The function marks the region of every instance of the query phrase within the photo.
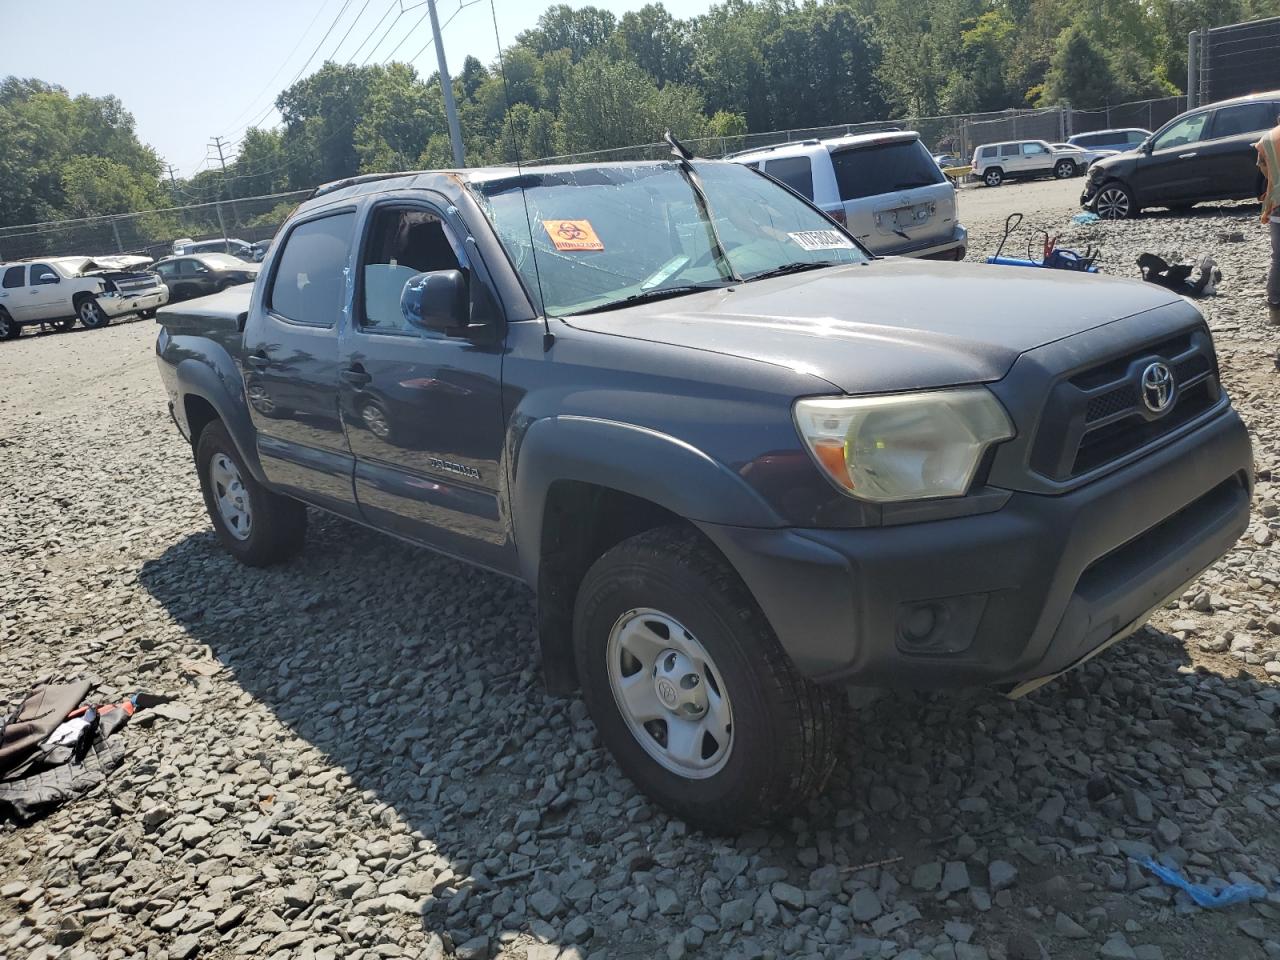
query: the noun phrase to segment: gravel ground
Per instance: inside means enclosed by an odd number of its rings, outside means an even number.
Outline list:
[[[7,575],[0,589],[0,711],[43,675],[87,673],[104,700],[142,689],[179,695],[178,709],[136,716],[125,734],[130,759],[108,785],[27,828],[0,828],[0,958],[290,958],[893,957],[903,960],[1280,957],[1280,898],[1211,913],[1152,881],[1129,858],[1155,853],[1201,880],[1273,882],[1280,873],[1280,689],[1268,675],[1280,673],[1280,491],[1270,478],[1277,459],[1275,335],[1260,303],[1267,249],[1252,206],[1070,230],[1064,244],[1100,243],[1106,271],[1133,276],[1138,252],[1218,255],[1226,278],[1222,296],[1203,305],[1217,336],[1225,379],[1254,434],[1259,473],[1255,520],[1246,539],[1146,629],[1074,673],[1016,703],[991,694],[886,696],[853,713],[845,761],[824,796],[794,820],[728,842],[689,832],[638,795],[603,752],[581,703],[545,698],[538,680],[532,598],[521,586],[321,517],[301,558],[265,572],[240,568],[218,548],[204,515],[187,449],[167,419],[152,357],[153,323],[140,322],[0,344],[0,552]],[[1067,225],[1080,181],[966,190],[961,204],[978,257],[992,251],[1007,212],[1024,207],[1030,224]]]

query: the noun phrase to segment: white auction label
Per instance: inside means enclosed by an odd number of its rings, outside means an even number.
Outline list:
[[[812,251],[834,249],[849,249],[854,247],[854,243],[836,230],[817,230],[787,233],[789,237],[804,249]]]

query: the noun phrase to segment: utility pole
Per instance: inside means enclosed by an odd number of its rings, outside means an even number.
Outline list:
[[[228,183],[226,169],[226,164],[223,147],[225,139],[219,136],[214,136],[213,143],[209,145],[215,147],[217,151],[223,175],[223,187],[227,190],[228,196],[231,202],[231,208],[233,223],[237,222],[237,218],[233,193]],[[223,227],[224,239],[226,239],[225,226]],[[221,213],[219,209],[219,218],[221,222]]]
[[[435,0],[427,0],[429,14],[437,57],[439,74],[455,164],[460,168],[465,167],[465,160],[462,139],[455,101],[438,19]]]
[[[170,163],[166,163],[166,169],[171,182],[171,185],[176,193],[177,188],[176,183],[176,167]]]

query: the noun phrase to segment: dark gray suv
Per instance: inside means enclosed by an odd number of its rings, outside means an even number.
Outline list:
[[[1257,198],[1263,190],[1254,145],[1262,133],[1276,125],[1280,114],[1280,90],[1224,101],[1187,111],[1161,127],[1135,150],[1099,160],[1090,168],[1080,205],[1107,220],[1134,217],[1146,207],[1163,207],[1172,210],[1186,210],[1198,202]]]
[[[554,693],[581,691],[602,739],[637,785],[683,818],[714,830],[734,830],[794,808],[820,789],[847,741],[844,687],[857,684],[932,687],[991,685],[1018,696],[1119,641],[1231,547],[1246,525],[1253,479],[1250,439],[1221,386],[1211,336],[1194,305],[1155,284],[1068,273],[873,257],[804,198],[738,163],[690,161],[411,173],[336,183],[299,207],[282,228],[258,282],[162,311],[157,356],[173,417],[191,444],[206,506],[225,549],[251,566],[284,561],[303,546],[309,505],[526,582],[537,596],[541,669]]]

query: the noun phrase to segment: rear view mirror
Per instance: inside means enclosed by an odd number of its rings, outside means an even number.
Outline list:
[[[411,324],[422,329],[456,335],[464,331],[469,325],[469,293],[467,279],[460,270],[448,269],[417,274],[406,282],[401,295],[401,309],[406,320]]]

